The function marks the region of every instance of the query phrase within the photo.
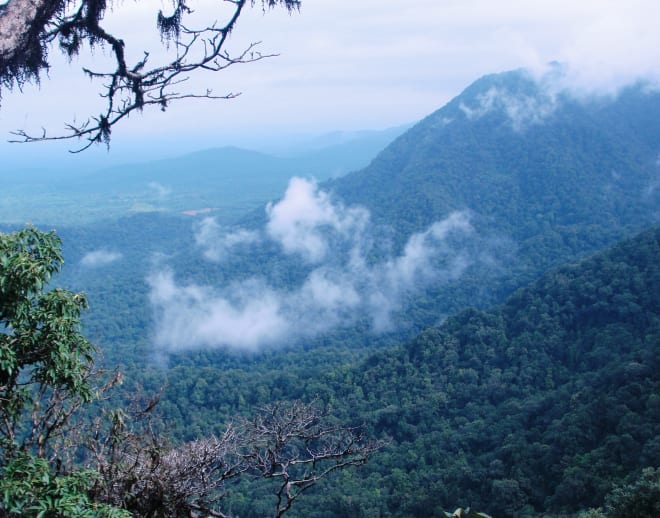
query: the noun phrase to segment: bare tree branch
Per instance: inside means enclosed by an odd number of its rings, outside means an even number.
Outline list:
[[[147,416],[138,413],[132,416],[118,411],[111,412],[96,421],[93,436],[88,439],[89,463],[101,475],[92,491],[92,499],[127,509],[136,516],[211,516],[230,518],[220,507],[227,494],[226,483],[245,474],[256,480],[277,481],[274,493],[276,500],[274,516],[282,516],[302,493],[334,471],[363,464],[373,452],[382,447],[384,443],[365,440],[361,432],[356,428],[328,425],[325,415],[316,405],[299,402],[284,402],[261,408],[253,418],[229,425],[221,437],[211,437],[175,446],[168,445],[160,435],[153,433]]]
[[[223,0],[233,8],[224,25],[213,23],[200,29],[187,27],[183,21],[191,11],[184,0],[172,0],[173,13],[168,16],[158,11],[157,22],[163,44],[174,48],[175,56],[171,61],[149,68],[149,54],[145,52],[142,58],[132,65],[127,62],[124,41],[105,30],[102,24],[108,6],[106,0],[57,1],[37,0],[12,0],[0,10],[0,84],[11,88],[15,84],[19,86],[28,79],[38,79],[40,70],[48,68],[47,51],[51,44],[57,41],[61,50],[69,56],[78,54],[84,41],[93,46],[105,46],[111,49],[116,68],[109,71],[83,70],[91,79],[104,81],[101,95],[105,100],[105,109],[98,116],[91,116],[82,122],[66,123],[64,134],[50,136],[45,130],[36,135],[20,129],[12,133],[18,138],[10,142],[32,142],[48,140],[82,139],[86,143],[73,152],[80,152],[97,143],[109,144],[113,127],[132,113],[154,105],[164,111],[172,102],[184,99],[234,99],[239,93],[214,94],[211,89],[201,92],[180,91],[191,74],[200,71],[219,72],[235,65],[255,62],[275,55],[260,53],[257,48],[260,43],[253,43],[236,55],[230,55],[225,49],[225,45],[245,6],[255,4],[257,0]],[[263,11],[280,5],[291,11],[299,9],[301,0],[260,0]],[[16,30],[21,30],[25,37],[17,37]]]
[[[279,486],[276,493],[277,499],[275,516],[279,517],[289,510],[297,498],[306,490],[334,471],[364,464],[372,453],[383,447],[385,443],[366,440],[359,428],[329,425],[324,422],[325,414],[318,406],[297,401],[292,403],[278,403],[261,408],[253,419],[244,423],[246,436],[251,437],[250,451],[247,456],[249,466],[262,478],[279,480]]]

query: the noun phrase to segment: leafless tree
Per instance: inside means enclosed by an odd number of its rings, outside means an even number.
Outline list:
[[[119,410],[108,414],[109,420],[98,419],[93,437],[87,440],[91,467],[100,474],[92,492],[92,499],[129,510],[136,517],[164,517],[195,516],[230,517],[222,509],[222,502],[227,493],[226,483],[243,475],[253,481],[276,481],[274,488],[275,503],[274,516],[279,517],[289,510],[296,499],[306,490],[334,471],[363,464],[384,443],[366,440],[358,428],[330,424],[325,414],[315,403],[307,404],[298,401],[273,404],[259,409],[253,418],[241,420],[229,425],[221,437],[211,437],[175,446],[168,445],[162,435],[153,431],[146,413],[138,412],[131,416]]]
[[[76,151],[81,151],[96,143],[109,143],[113,126],[136,110],[140,111],[153,104],[164,111],[172,101],[194,98],[213,99],[229,99],[236,97],[236,93],[215,94],[209,89],[202,92],[190,92],[185,90],[185,82],[191,74],[197,71],[218,72],[236,64],[253,62],[272,56],[261,53],[253,42],[236,55],[231,55],[224,47],[244,8],[259,4],[264,11],[280,5],[290,12],[299,9],[301,0],[216,0],[219,4],[231,6],[230,14],[224,23],[212,22],[201,28],[188,27],[185,22],[192,12],[185,0],[172,0],[172,10],[166,14],[161,9],[157,13],[157,25],[163,44],[173,49],[173,57],[164,63],[152,63],[147,52],[134,63],[127,62],[125,44],[120,36],[107,31],[103,24],[106,13],[113,8],[120,9],[121,5],[111,0],[10,0],[0,8],[0,87],[21,87],[26,81],[39,80],[40,72],[49,69],[48,52],[56,42],[61,51],[70,57],[79,53],[85,42],[91,47],[102,46],[110,49],[114,60],[114,70],[83,70],[89,77],[103,82],[101,95],[105,100],[105,111],[80,123],[68,123],[62,135],[48,135],[45,130],[39,135],[28,134],[24,129],[15,132],[21,143],[44,140],[83,139],[86,143]]]
[[[325,415],[321,409],[313,404],[306,404],[298,401],[291,403],[278,403],[264,407],[249,421],[245,422],[243,426],[249,441],[246,457],[250,471],[265,479],[272,479],[277,481],[275,517],[279,517],[289,510],[294,502],[303,492],[334,471],[349,467],[362,465],[372,453],[383,446],[382,442],[366,440],[359,428],[328,424],[324,419]]]

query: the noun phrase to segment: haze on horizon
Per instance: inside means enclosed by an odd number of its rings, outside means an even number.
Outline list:
[[[110,154],[100,146],[75,161],[114,160],[124,157],[170,155],[207,147],[230,145],[258,148],[268,141],[275,145],[300,135],[313,135],[338,130],[381,129],[413,122],[435,111],[481,75],[524,67],[540,73],[554,60],[565,65],[571,84],[582,92],[615,92],[618,87],[643,77],[657,83],[660,76],[660,35],[655,26],[660,13],[660,4],[652,0],[611,1],[513,0],[494,2],[487,0],[412,0],[405,3],[368,0],[356,3],[349,0],[319,1],[305,0],[300,13],[289,15],[281,8],[263,15],[259,7],[245,11],[231,40],[231,48],[238,49],[253,41],[262,41],[261,51],[279,53],[279,57],[237,67],[214,75],[196,76],[190,80],[192,89],[213,88],[215,93],[242,92],[234,101],[187,101],[172,105],[165,113],[154,110],[130,118],[115,128]],[[53,69],[40,85],[26,85],[22,92],[4,90],[0,112],[0,153],[6,158],[16,157],[24,163],[55,154],[65,156],[75,143],[12,145],[5,143],[12,129],[47,127],[53,134],[67,122],[94,112],[98,89],[79,70],[91,59],[84,53],[69,65],[53,50]],[[143,2],[121,4],[112,15],[112,25],[134,51],[151,50],[153,56],[162,53],[155,29],[155,6]],[[93,65],[103,63],[103,52],[95,51]],[[195,2],[200,17],[205,16],[201,2]]]

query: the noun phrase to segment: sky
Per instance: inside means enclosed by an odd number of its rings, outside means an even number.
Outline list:
[[[252,42],[261,41],[261,51],[279,56],[212,74],[195,75],[188,83],[192,92],[212,88],[215,93],[242,92],[240,97],[231,101],[185,101],[171,106],[164,114],[155,109],[131,118],[114,129],[111,151],[96,149],[74,160],[65,152],[76,144],[6,144],[10,131],[21,127],[37,132],[42,126],[55,134],[67,122],[98,112],[98,86],[82,75],[81,66],[104,67],[109,58],[99,49],[69,63],[52,51],[51,72],[37,85],[26,85],[22,91],[4,91],[0,107],[0,151],[5,160],[27,162],[38,160],[118,161],[177,154],[196,149],[229,145],[262,148],[302,136],[341,130],[380,129],[414,122],[439,108],[482,75],[523,67],[541,73],[551,60],[565,64],[572,86],[585,92],[613,90],[640,77],[657,80],[660,75],[660,33],[657,29],[660,5],[656,0],[417,0],[303,0],[301,12],[290,14],[279,8],[265,14],[257,7],[244,12],[227,48],[237,50]],[[130,58],[137,59],[148,49],[154,62],[165,54],[155,30],[155,11],[168,1],[119,2],[106,25],[126,41]],[[223,18],[222,2],[190,1],[196,10],[194,23]]]

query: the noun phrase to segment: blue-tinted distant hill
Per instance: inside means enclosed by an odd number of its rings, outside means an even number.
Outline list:
[[[81,181],[82,185],[115,186],[143,185],[150,181],[163,182],[174,187],[207,186],[221,185],[236,194],[248,195],[261,201],[268,200],[281,194],[291,176],[298,175],[324,180],[334,177],[338,177],[367,166],[372,159],[393,140],[407,129],[405,126],[380,131],[338,132],[324,135],[283,149],[264,152],[232,147],[223,147],[202,150],[171,159],[117,166],[87,175]]]
[[[313,177],[319,180],[337,177],[366,166],[373,157],[406,128],[402,127],[377,131],[332,134],[267,153],[231,147],[207,149],[172,158],[104,167],[102,163],[68,168],[56,162],[32,169],[11,165],[0,171],[4,187],[0,197],[0,222],[21,224],[28,221],[49,225],[87,222],[103,219],[113,219],[138,212],[169,211],[192,211],[211,208],[216,216],[230,220],[281,195],[291,176]]]

